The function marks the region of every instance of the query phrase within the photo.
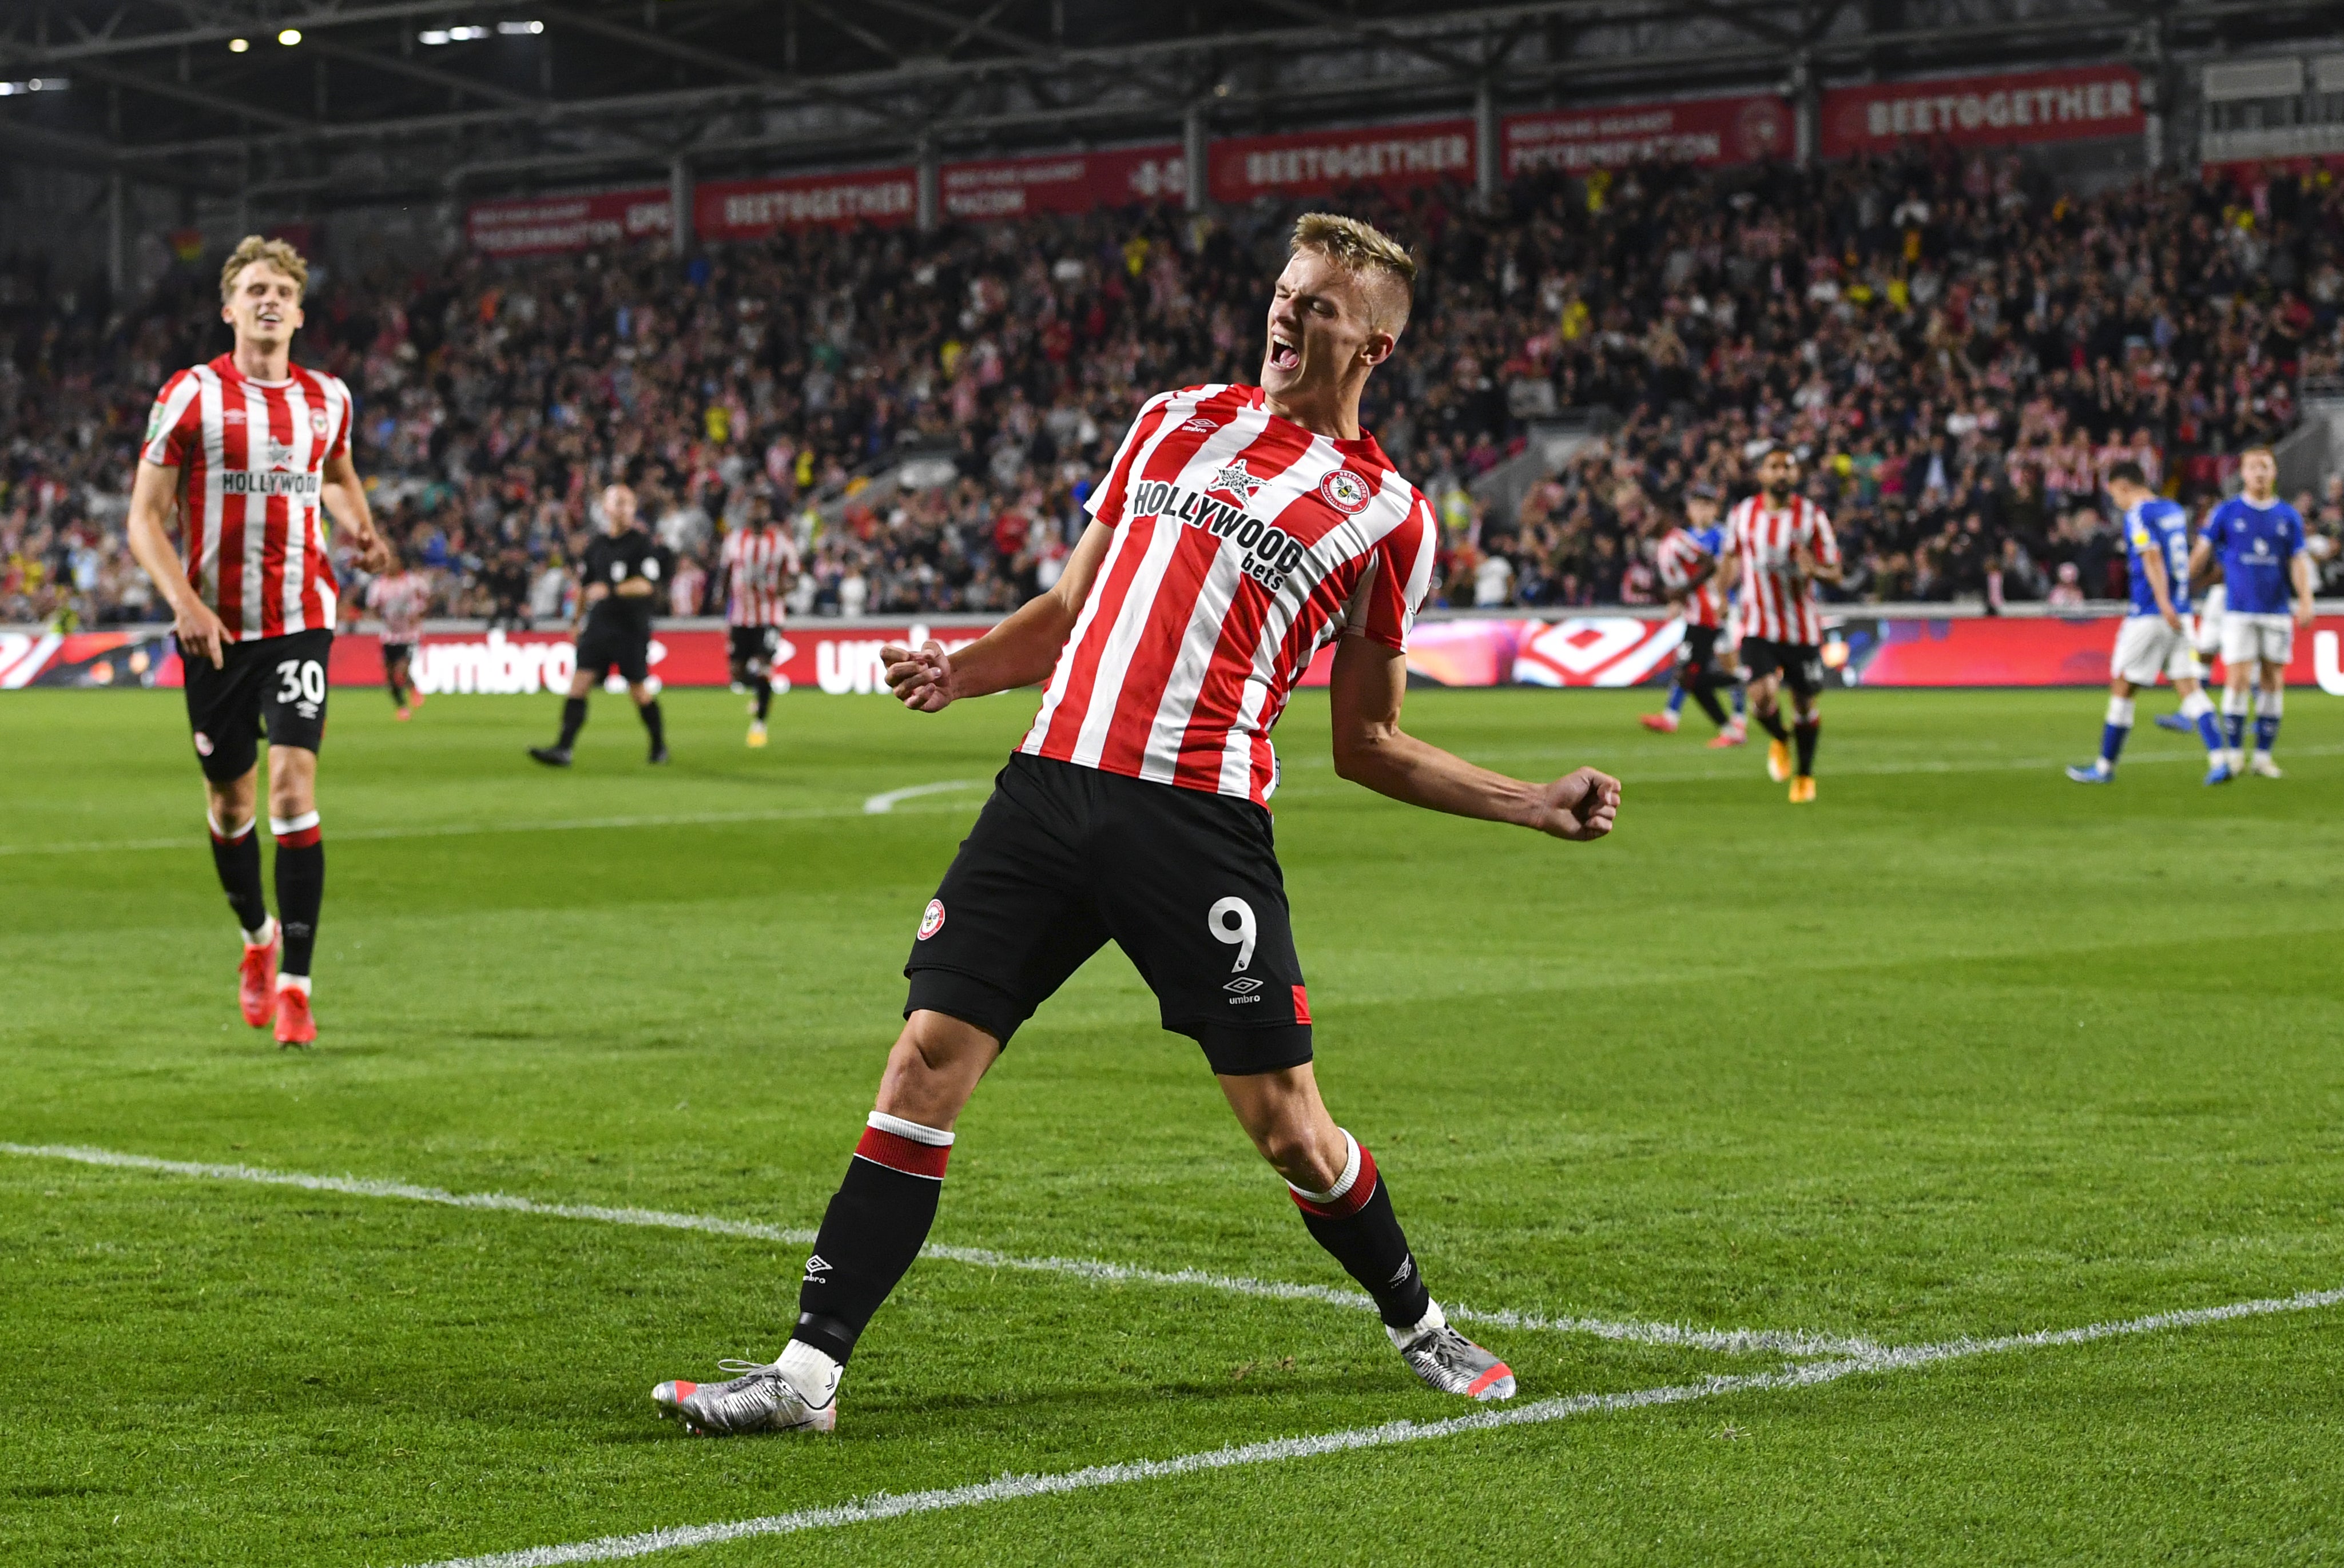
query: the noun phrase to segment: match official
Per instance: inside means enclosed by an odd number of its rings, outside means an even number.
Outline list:
[[[662,710],[648,683],[653,594],[669,575],[672,563],[668,553],[637,525],[637,502],[631,487],[614,482],[601,494],[604,533],[589,546],[583,565],[576,665],[563,708],[560,738],[553,746],[530,748],[530,757],[552,768],[571,766],[574,741],[587,717],[586,695],[615,668],[624,679],[650,738],[649,763],[668,763]]]

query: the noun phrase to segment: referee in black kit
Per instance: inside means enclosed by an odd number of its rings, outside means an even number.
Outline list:
[[[560,738],[553,746],[530,748],[529,756],[546,766],[570,767],[573,743],[587,717],[586,695],[615,668],[622,676],[650,737],[649,763],[668,763],[661,708],[647,684],[652,606],[656,588],[669,577],[669,554],[637,526],[637,501],[632,488],[614,482],[601,496],[605,532],[588,547],[581,574],[582,628],[577,638],[575,668],[562,711]]]

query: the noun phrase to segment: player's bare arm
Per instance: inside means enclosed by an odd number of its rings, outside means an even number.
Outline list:
[[[1560,839],[1582,841],[1601,838],[1612,829],[1622,796],[1620,780],[1586,767],[1545,785],[1521,780],[1481,768],[1401,730],[1399,718],[1406,683],[1405,654],[1361,637],[1347,636],[1339,640],[1333,662],[1330,692],[1333,760],[1339,776],[1397,800],[1451,814],[1521,825]]]
[[[135,478],[127,521],[127,539],[132,554],[174,611],[174,629],[185,648],[208,659],[217,668],[223,666],[224,623],[190,584],[171,535],[180,474],[179,467],[140,461]]]
[[[982,638],[948,657],[933,638],[917,650],[893,645],[880,650],[888,684],[904,706],[919,712],[937,712],[954,700],[1038,684],[1048,678],[1077,619],[1112,540],[1113,529],[1095,520],[1088,526],[1054,587],[1029,601]]]
[[[362,568],[372,574],[386,571],[393,564],[389,547],[374,525],[364,486],[348,452],[325,461],[319,498],[328,514],[349,538]]]
[[[2312,558],[2308,548],[2295,552],[2290,560],[2290,573],[2297,598],[2295,618],[2299,627],[2308,628],[2312,626],[2316,614],[2315,577]]]
[[[1844,568],[1840,563],[1822,561],[1807,545],[1793,546],[1793,563],[1800,576],[1803,578],[1836,584],[1843,580]]]

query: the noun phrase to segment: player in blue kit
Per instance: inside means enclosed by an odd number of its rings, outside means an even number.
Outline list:
[[[2251,772],[2274,779],[2282,776],[2271,755],[2283,709],[2286,670],[2292,657],[2295,628],[2310,625],[2314,615],[2313,571],[2303,521],[2298,510],[2276,496],[2276,457],[2268,447],[2256,447],[2241,456],[2242,493],[2216,508],[2195,548],[2190,567],[2199,572],[2218,552],[2228,593],[2220,628],[2220,648],[2227,671],[2221,719],[2227,746],[2226,766],[2233,775],[2248,770],[2242,749],[2250,693],[2258,696]]]
[[[2138,463],[2125,461],[2111,466],[2107,481],[2108,494],[2122,512],[2132,608],[2120,628],[2111,662],[2110,695],[2099,757],[2091,765],[2068,767],[2067,777],[2081,784],[2107,784],[2113,779],[2117,761],[2134,721],[2134,691],[2168,678],[2182,699],[2182,713],[2192,720],[2209,755],[2208,785],[2228,781],[2231,778],[2213,707],[2204,694],[2189,623],[2189,547],[2185,510],[2150,490]]]

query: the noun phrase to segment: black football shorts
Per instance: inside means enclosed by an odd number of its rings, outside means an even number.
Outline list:
[[[224,666],[216,668],[208,658],[180,645],[185,697],[194,747],[206,779],[223,785],[241,777],[256,766],[258,737],[265,731],[270,744],[318,751],[321,746],[328,709],[328,677],[333,632],[323,628],[223,645]]]
[[[1825,682],[1820,647],[1813,644],[1797,644],[1746,636],[1740,642],[1740,656],[1743,666],[1753,680],[1779,671],[1784,683],[1802,697],[1813,698],[1821,692]]]
[[[631,684],[642,685],[648,678],[650,630],[639,629],[611,618],[591,613],[576,646],[576,669],[589,674],[599,683],[614,668]]]
[[[1307,1063],[1312,1055],[1309,1013],[1268,810],[1252,802],[1018,753],[996,777],[995,790],[924,913],[905,970],[910,984],[905,1013],[926,1009],[961,1019],[1006,1043],[1018,1027],[1108,940],[1117,943],[1157,997],[1163,1029],[1196,1039],[1216,1073],[1242,1076]]]
[[[732,626],[728,628],[730,660],[738,671],[761,675],[770,674],[773,658],[779,643],[779,628],[767,626]]]

